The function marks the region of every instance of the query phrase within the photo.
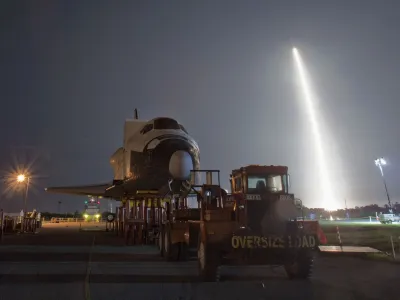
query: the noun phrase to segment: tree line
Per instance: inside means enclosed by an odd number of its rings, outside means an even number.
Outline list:
[[[389,209],[389,205],[380,206],[376,204],[370,204],[372,205],[361,206],[357,206],[353,208],[344,209],[340,209],[335,211],[328,211],[323,208],[313,208],[303,207],[303,213],[305,217],[309,217],[312,213],[318,218],[330,218],[330,216],[337,218],[346,218],[348,213],[349,218],[365,218],[370,216],[374,216],[380,213],[388,213]],[[57,213],[45,212],[41,212],[42,217],[49,219],[53,217],[60,218],[82,218],[84,213],[77,211],[74,213],[62,213],[64,214]],[[400,213],[400,203],[396,201],[392,206],[394,213]],[[108,212],[106,211],[102,213],[102,217],[105,218]]]
[[[346,218],[348,213],[349,218],[365,218],[370,216],[374,216],[381,213],[389,213],[389,208],[388,204],[383,205],[385,206],[380,206],[376,204],[370,204],[372,205],[361,206],[357,206],[353,208],[344,209],[340,209],[335,211],[330,212],[322,208],[310,208],[304,207],[303,210],[304,216],[310,216],[310,214],[315,214],[317,218],[320,217],[324,218],[328,218],[331,216],[335,218]],[[395,202],[397,203],[392,204],[393,213],[400,213],[400,202]]]

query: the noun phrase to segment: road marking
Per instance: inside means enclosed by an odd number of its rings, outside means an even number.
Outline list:
[[[85,293],[85,300],[90,300],[90,287],[89,282],[91,267],[91,259],[94,246],[95,242],[95,236],[94,234],[92,244],[90,250],[89,255],[86,272],[84,287]]]

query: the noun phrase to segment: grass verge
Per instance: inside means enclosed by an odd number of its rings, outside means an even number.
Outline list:
[[[386,261],[395,261],[392,256],[392,247],[390,238],[392,235],[395,251],[397,258],[400,258],[400,227],[398,224],[392,225],[385,225],[374,223],[367,223],[361,224],[357,223],[331,222],[329,223],[322,223],[321,226],[327,238],[329,245],[339,245],[339,242],[337,234],[337,227],[338,227],[342,244],[348,246],[366,246],[374,248],[386,253],[375,254],[369,253],[364,255],[363,257],[370,259]]]

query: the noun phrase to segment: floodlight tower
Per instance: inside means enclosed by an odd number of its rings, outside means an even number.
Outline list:
[[[386,160],[383,157],[375,159],[375,164],[380,170],[384,185],[388,202],[389,207],[389,211],[392,212],[392,207],[389,194],[388,191],[387,186],[384,175],[382,166],[386,165],[387,164]]]

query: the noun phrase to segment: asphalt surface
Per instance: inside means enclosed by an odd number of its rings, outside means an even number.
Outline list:
[[[317,257],[313,275],[309,281],[292,281],[287,279],[283,269],[279,267],[262,266],[258,267],[221,267],[221,281],[217,283],[198,282],[195,262],[168,263],[161,260],[156,249],[150,246],[123,246],[123,239],[110,232],[91,231],[79,232],[79,225],[47,224],[38,234],[5,236],[0,249],[0,299],[58,299],[120,299],[220,299],[340,299],[398,299],[400,292],[398,281],[400,274],[400,265],[347,257]],[[92,230],[102,230],[101,226],[91,225]]]

